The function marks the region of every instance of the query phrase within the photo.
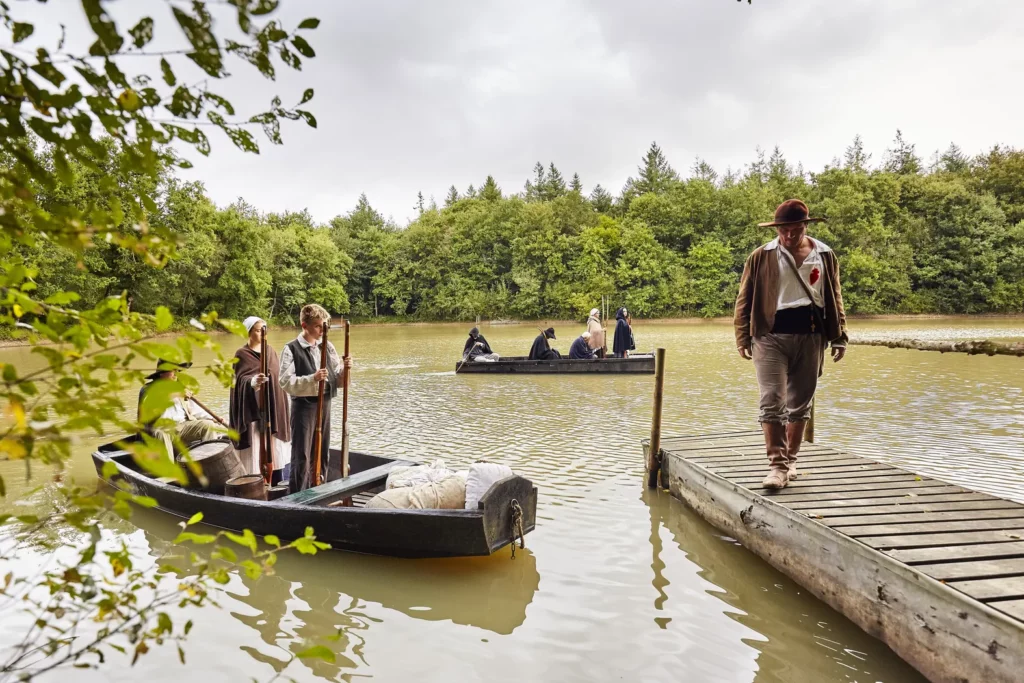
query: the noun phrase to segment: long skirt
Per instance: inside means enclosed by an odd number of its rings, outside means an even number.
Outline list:
[[[249,448],[236,451],[241,462],[247,474],[262,474],[260,464],[261,437],[258,422],[252,422],[249,428]],[[282,441],[272,436],[271,443],[272,467],[275,472],[281,471],[289,461],[291,452],[291,443]]]
[[[289,479],[290,489],[293,493],[309,488],[312,484],[313,454],[316,436],[316,419],[317,403],[292,401],[291,406],[291,462]],[[330,433],[331,400],[325,397],[322,420],[322,444],[320,461],[321,483],[326,482],[328,470]]]

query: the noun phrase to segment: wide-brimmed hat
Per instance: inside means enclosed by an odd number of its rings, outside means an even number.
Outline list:
[[[758,227],[772,227],[807,222],[820,222],[826,220],[821,217],[811,217],[807,206],[803,201],[796,199],[792,199],[784,202],[778,206],[775,212],[775,219],[770,222],[759,223]]]
[[[551,339],[556,339],[555,335],[555,331],[553,327],[548,327],[544,332],[545,337]]]
[[[146,379],[151,380],[157,379],[162,374],[171,370],[163,369],[160,367],[169,365],[174,366],[174,369],[187,369],[191,367],[193,363],[190,360],[182,363],[176,363],[159,359],[157,361],[157,370],[146,377]]]

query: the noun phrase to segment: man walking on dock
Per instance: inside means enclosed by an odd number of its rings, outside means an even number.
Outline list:
[[[810,217],[807,205],[798,199],[791,199],[778,206],[774,220],[758,226],[776,228],[777,238],[753,251],[745,263],[735,307],[734,323],[738,353],[745,359],[753,359],[760,392],[760,422],[764,434],[770,470],[763,483],[764,488],[781,489],[796,477],[796,461],[817,383],[823,367],[824,349],[831,343],[833,360],[837,362],[845,355],[847,339],[845,314],[841,292],[838,258],[828,246],[806,235],[808,225],[825,219]]]

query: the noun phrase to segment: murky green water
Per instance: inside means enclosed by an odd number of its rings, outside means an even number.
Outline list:
[[[172,648],[150,652],[132,668],[119,661],[81,679],[174,681],[187,674],[205,681],[269,680],[308,639],[340,635],[326,644],[336,652],[336,664],[294,662],[282,674],[299,680],[538,681],[598,680],[784,682],[921,681],[917,674],[883,646],[669,497],[643,491],[640,441],[650,431],[651,376],[454,376],[467,325],[353,328],[352,448],[381,454],[464,465],[481,456],[508,464],[540,486],[539,528],[527,537],[528,550],[512,562],[505,550],[490,558],[412,562],[329,552],[313,558],[281,557],[277,575],[254,582],[235,575],[216,608],[190,614],[196,625],[185,649],[191,668],[183,671]],[[853,347],[845,362],[827,366],[817,402],[817,440],[960,484],[1024,501],[1024,373],[1021,359]],[[735,353],[729,324],[660,324],[636,322],[638,348],[668,348],[664,431],[671,435],[755,427],[757,394],[752,367]],[[930,338],[1024,337],[1022,319],[854,322],[854,335]],[[138,512],[130,523],[111,520],[111,532],[126,535],[139,553],[157,554],[178,529],[157,513]],[[537,332],[535,325],[483,326],[482,330],[498,353],[524,355]],[[84,482],[93,478],[89,444],[83,444],[71,474]],[[12,463],[0,463],[12,497],[41,482],[23,483]],[[210,385],[199,395],[210,407],[227,412],[227,393]],[[0,646],[21,634],[15,619],[2,619]],[[582,326],[556,323],[562,352]],[[3,362],[27,358],[27,349],[0,350]],[[292,335],[278,331],[270,339],[279,349]]]

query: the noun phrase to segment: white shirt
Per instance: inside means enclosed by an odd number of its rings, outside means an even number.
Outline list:
[[[794,257],[783,247],[779,247],[778,238],[766,245],[764,249],[776,251],[779,268],[779,285],[777,303],[777,310],[809,306],[812,302],[805,289],[796,278],[801,278],[810,290],[813,297],[813,304],[824,309],[823,285],[824,273],[822,255],[820,254],[831,249],[823,243],[809,237],[813,248],[798,269]]]
[[[295,364],[290,345],[285,345],[281,354],[281,366],[279,380],[280,385],[285,392],[293,396],[303,397],[318,396],[319,392],[319,383],[314,379],[314,375],[296,376]],[[311,354],[315,368],[320,366],[321,344],[319,339],[315,344],[310,344],[301,333],[297,339],[304,352]],[[327,347],[330,366],[341,380],[343,371],[342,363],[332,343],[328,341]]]
[[[213,420],[214,418],[196,404],[191,401],[185,401],[180,398],[175,398],[171,406],[165,410],[161,417],[163,419],[169,419],[179,424],[189,420],[197,420],[204,419]]]

